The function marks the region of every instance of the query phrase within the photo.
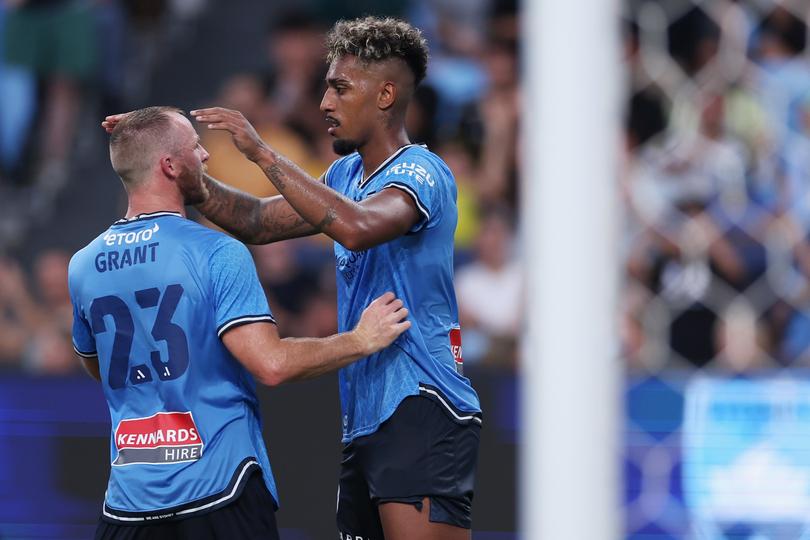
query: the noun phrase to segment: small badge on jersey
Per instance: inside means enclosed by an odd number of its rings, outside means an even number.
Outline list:
[[[115,431],[115,445],[119,453],[111,465],[118,466],[137,464],[168,464],[198,460],[202,456],[203,443],[191,412],[160,412],[150,417],[122,420]]]
[[[451,349],[454,358],[456,371],[459,375],[463,375],[463,368],[462,345],[461,332],[460,328],[454,328],[450,330],[449,336]]]

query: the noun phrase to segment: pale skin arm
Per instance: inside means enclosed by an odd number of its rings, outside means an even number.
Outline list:
[[[223,343],[232,355],[262,383],[273,386],[286,382],[311,378],[334,371],[385,348],[410,327],[411,323],[406,319],[409,313],[401,301],[389,292],[372,301],[364,311],[354,330],[322,338],[280,338],[275,324],[255,323],[239,326],[225,333],[222,337]],[[101,381],[98,358],[79,357],[86,371],[97,381]]]
[[[280,338],[276,326],[269,323],[254,323],[236,327],[223,335],[222,340],[227,349],[262,383],[273,386],[286,382],[311,378],[334,371],[387,347],[402,333],[410,327],[410,322],[405,320],[409,312],[392,293],[386,293],[373,301],[364,311],[354,330],[322,338]]]

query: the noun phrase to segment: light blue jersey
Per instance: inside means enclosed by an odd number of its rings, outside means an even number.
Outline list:
[[[253,376],[226,350],[220,339],[225,332],[243,323],[274,322],[248,250],[239,242],[171,212],[159,212],[119,221],[71,258],[68,281],[74,310],[73,342],[77,353],[86,357],[98,356],[102,385],[111,415],[111,471],[103,512],[103,518],[124,524],[184,517],[222,507],[237,498],[251,473],[260,468],[266,485],[277,502],[278,498],[263,438]]]
[[[456,187],[452,174],[441,158],[419,145],[408,145],[397,151],[364,181],[361,156],[355,153],[335,161],[324,176],[328,186],[358,202],[386,188],[400,189],[413,199],[422,217],[408,234],[362,252],[352,252],[336,242],[335,247],[338,299],[339,331],[348,331],[356,325],[364,308],[375,298],[391,290],[409,309],[412,326],[390,346],[382,351],[341,369],[340,382],[344,442],[373,432],[390,416],[405,397],[420,394],[435,399],[459,420],[480,422],[480,407],[477,395],[467,379],[461,373],[461,348],[457,308],[453,282],[453,239],[457,222]]]

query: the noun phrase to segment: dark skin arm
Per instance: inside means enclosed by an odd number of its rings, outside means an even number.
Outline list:
[[[79,356],[80,359],[84,368],[91,377],[100,382],[101,380],[99,363],[97,357],[89,358]]]
[[[292,209],[313,228],[312,232],[323,232],[350,250],[361,251],[389,241],[406,233],[417,223],[421,216],[410,196],[398,189],[386,189],[360,202],[356,202],[338,193],[310,176],[296,165],[267,146],[259,137],[252,126],[239,112],[221,108],[211,108],[191,112],[197,121],[207,124],[209,129],[225,130],[231,133],[236,146],[247,158],[258,164]],[[255,202],[247,204],[237,196],[238,192],[232,189],[233,193],[214,192],[211,198],[225,197],[212,216],[208,216],[207,202],[201,210],[216,223],[230,231],[245,228],[253,232],[262,227],[262,222],[273,223],[277,215],[289,216],[274,198],[262,199],[258,212]],[[249,224],[235,228],[240,219]],[[263,235],[253,234],[257,239]],[[249,217],[239,216],[243,212]]]
[[[311,235],[317,233],[317,229],[305,221],[282,196],[259,198],[231,187],[205,174],[205,183],[209,193],[208,199],[197,207],[200,212],[213,222],[246,243],[253,244],[265,244],[287,239]]]

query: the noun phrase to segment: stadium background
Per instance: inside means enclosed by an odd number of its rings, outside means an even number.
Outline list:
[[[188,109],[214,104],[241,109],[267,140],[317,176],[333,158],[318,106],[322,89],[321,33],[336,19],[369,13],[405,16],[426,31],[434,58],[408,124],[414,141],[425,142],[448,162],[458,180],[460,216],[455,260],[467,371],[482,398],[485,416],[474,524],[476,540],[516,539],[516,450],[519,438],[517,366],[524,279],[531,275],[521,262],[517,209],[520,190],[519,157],[519,8],[510,0],[402,0],[338,2],[308,0],[281,7],[257,0],[26,0],[0,6],[0,430],[0,538],[88,538],[98,513],[108,469],[108,416],[98,386],[81,372],[69,346],[70,311],[65,279],[68,256],[125,212],[124,194],[107,160],[106,136],[98,126],[103,115],[152,104],[169,104]],[[807,63],[808,3],[761,0],[626,0],[620,20],[625,74],[621,168],[611,175],[622,197],[621,284],[617,317],[625,376],[622,442],[622,517],[626,539],[803,538],[810,511],[810,385],[805,371],[810,350],[810,222],[810,68]],[[283,501],[279,519],[285,539],[332,538],[339,432],[336,380],[330,378],[261,391],[267,438]],[[330,242],[315,237],[252,250],[272,307],[285,335],[324,335],[335,331],[334,278]],[[260,195],[273,192],[257,168],[244,164],[225,138],[205,134],[212,174]],[[581,39],[572,20],[571,39]]]

